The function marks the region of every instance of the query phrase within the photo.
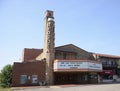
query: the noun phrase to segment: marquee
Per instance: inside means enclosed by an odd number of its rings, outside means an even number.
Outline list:
[[[58,60],[54,62],[54,71],[84,71],[82,70],[87,71],[102,71],[102,64],[98,62],[92,61],[86,60],[88,61],[84,60]]]

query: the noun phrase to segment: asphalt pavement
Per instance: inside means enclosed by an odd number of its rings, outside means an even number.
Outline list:
[[[51,86],[43,86],[29,87],[21,87],[13,88],[12,87],[13,91],[120,91],[120,84],[102,84],[92,85],[88,84],[90,85],[65,85]]]

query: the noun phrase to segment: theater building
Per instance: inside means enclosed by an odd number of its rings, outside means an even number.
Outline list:
[[[102,62],[95,57],[99,55],[97,55],[82,49],[72,44],[62,45],[64,46],[55,47],[55,23],[53,13],[53,11],[46,10],[45,20],[44,41],[44,45],[43,49],[33,49],[25,48],[23,51],[22,62],[15,62],[13,68],[13,73],[12,86],[23,86],[40,85],[44,85],[63,84],[77,84],[94,83],[98,83],[100,75],[102,74],[103,75],[105,73],[100,73],[103,71]]]

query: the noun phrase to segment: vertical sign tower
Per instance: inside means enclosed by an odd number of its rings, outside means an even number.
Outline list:
[[[55,39],[55,35],[54,31],[55,25],[53,24],[55,24],[53,15],[53,11],[48,10],[46,11],[45,22],[45,29],[44,33],[45,31],[44,36],[44,47],[43,52],[44,56],[46,59],[46,81],[47,85],[52,85],[54,81],[53,80],[53,66],[54,58],[55,48],[54,50],[55,45],[54,41]]]

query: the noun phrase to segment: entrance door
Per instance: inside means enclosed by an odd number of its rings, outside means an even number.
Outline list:
[[[70,72],[66,73],[55,73],[54,76],[54,83],[57,84],[84,84],[93,83],[97,83],[98,81],[98,77],[97,73],[90,72],[92,73],[84,72],[77,72],[71,73],[73,72]]]
[[[55,78],[54,83],[57,84],[77,84],[78,82],[78,74],[74,73],[55,73],[55,77],[54,75]]]

